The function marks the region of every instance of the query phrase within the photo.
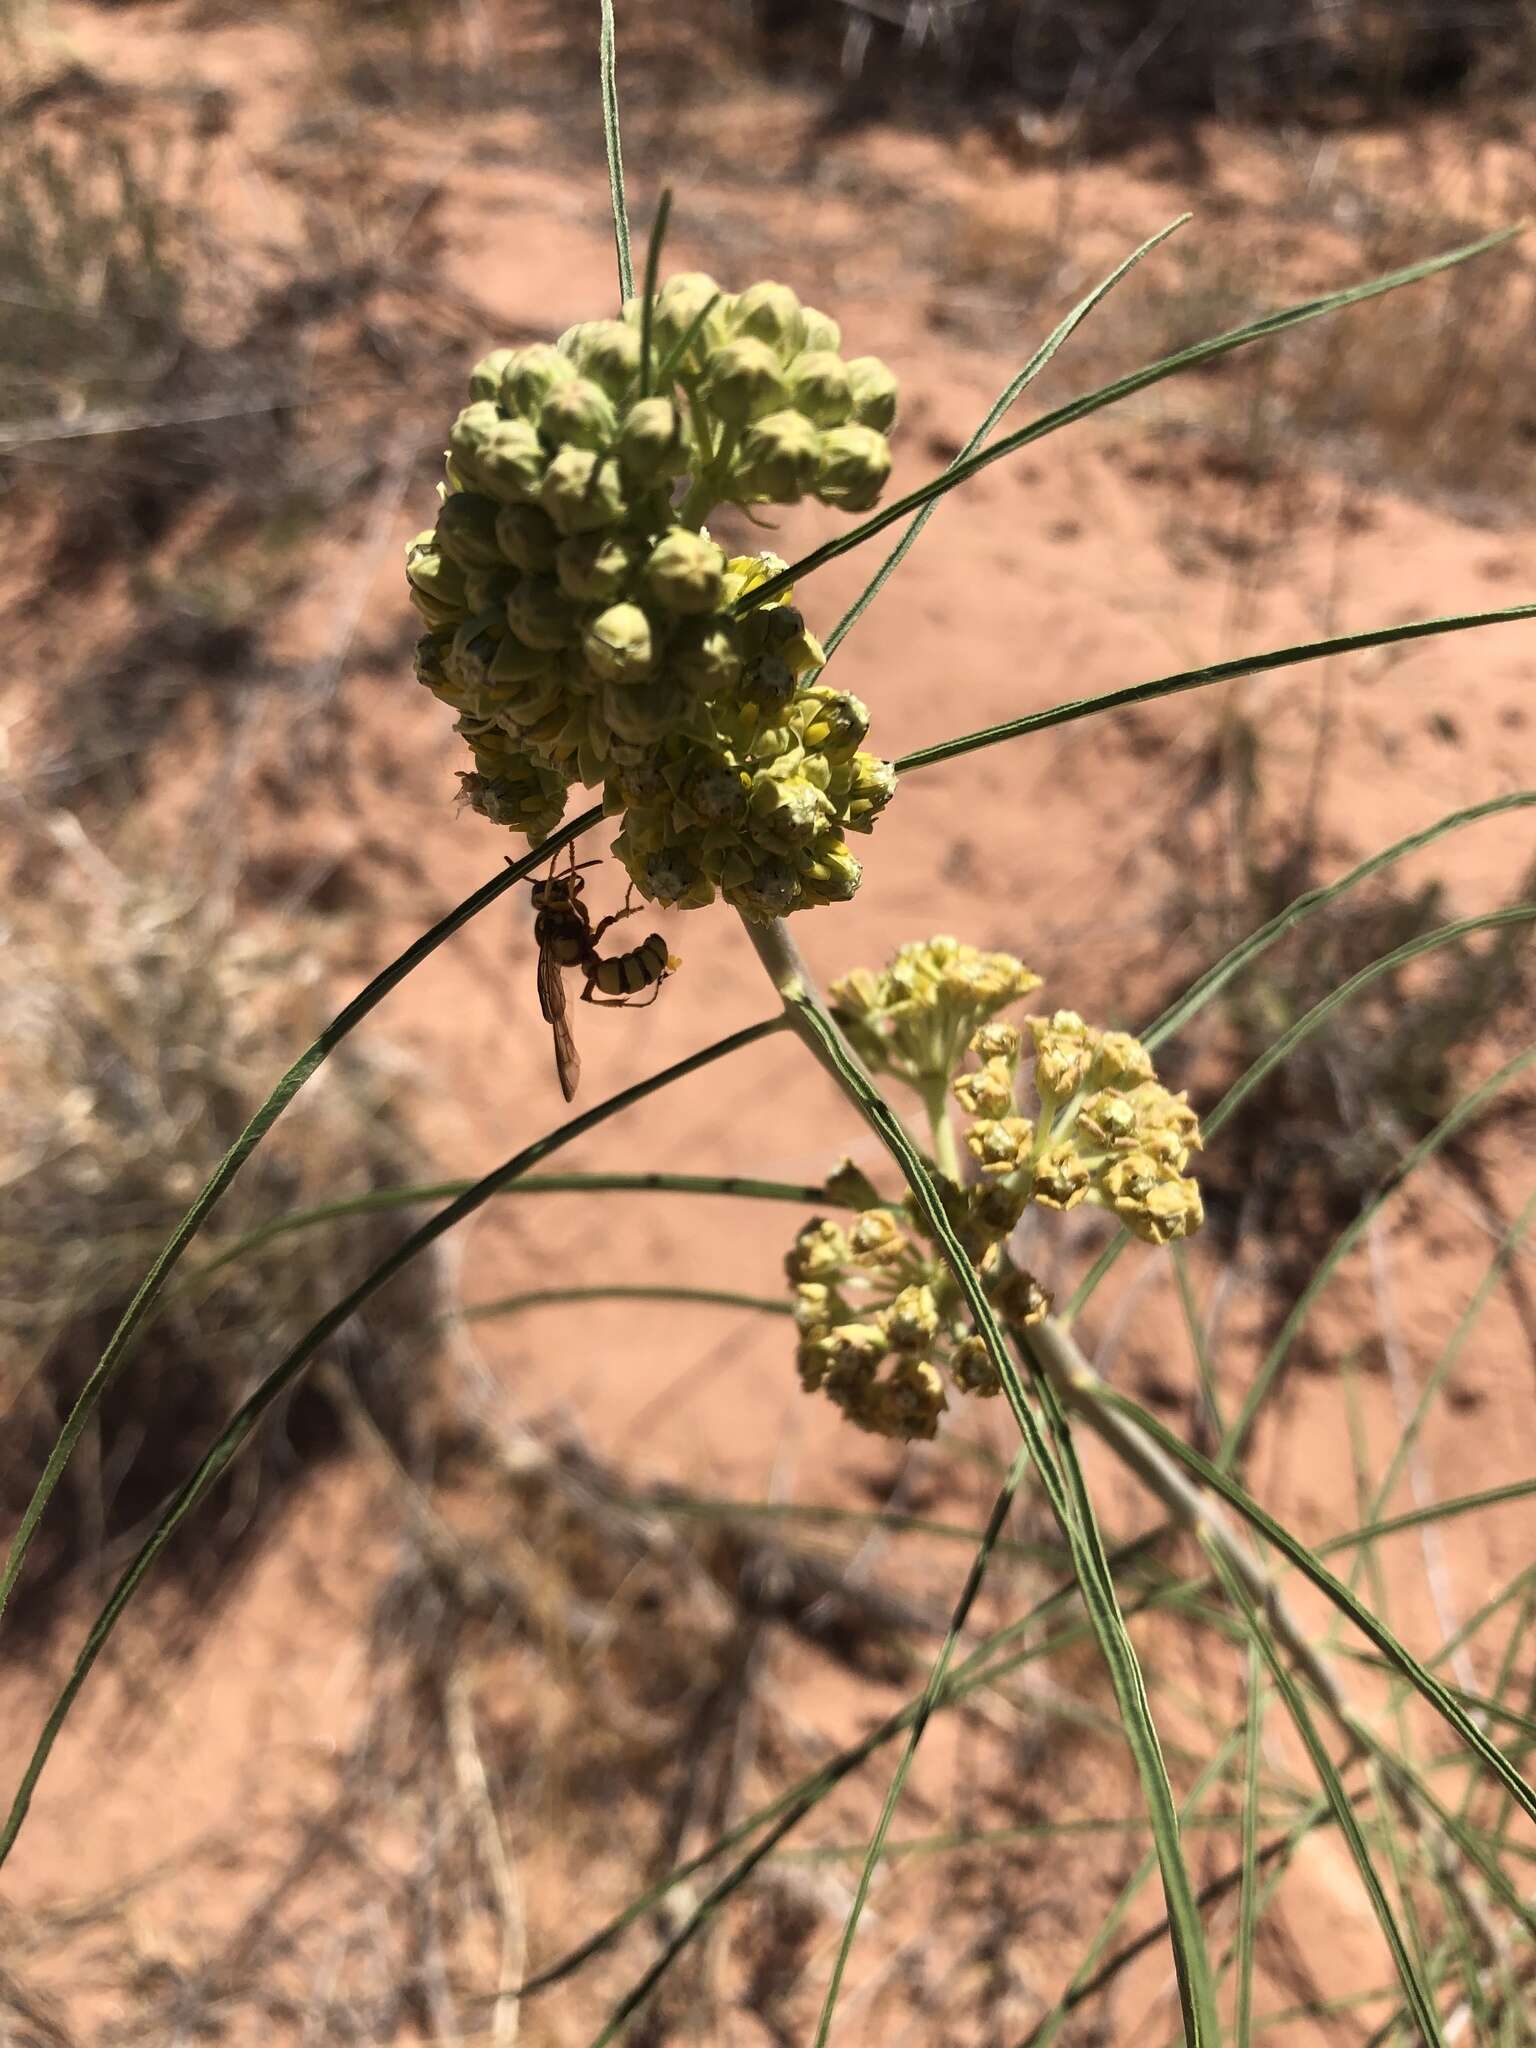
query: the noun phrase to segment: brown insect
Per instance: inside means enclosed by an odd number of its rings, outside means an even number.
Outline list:
[[[601,864],[597,861],[575,864],[573,848],[568,868],[531,884],[538,955],[538,991],[542,1014],[552,1028],[557,1071],[565,1100],[573,1100],[580,1078],[580,1058],[571,1029],[564,976],[567,969],[579,968],[586,979],[580,1000],[602,1006],[630,1007],[643,990],[651,990],[647,1003],[656,999],[662,981],[680,966],[660,934],[653,934],[639,946],[621,954],[603,955],[597,944],[612,926],[636,911],[631,888],[622,909],[594,923],[582,897],[584,885],[580,869]]]

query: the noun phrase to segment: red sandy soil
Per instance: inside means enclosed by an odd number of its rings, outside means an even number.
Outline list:
[[[1234,872],[1228,804],[1204,792],[1206,764],[1239,713],[1263,736],[1259,843],[1273,843],[1304,801],[1323,707],[1329,722],[1316,837],[1320,879],[1454,807],[1529,783],[1536,640],[1517,626],[1311,666],[1060,730],[912,776],[874,837],[857,906],[802,919],[796,935],[824,980],[935,930],[1018,952],[1045,976],[1044,1000],[1134,1024],[1201,963],[1191,921]],[[1286,473],[1284,507],[1232,475],[1208,436],[1168,430],[1201,402],[1173,386],[992,469],[950,501],[836,660],[834,674],[869,702],[883,752],[1237,653],[1421,615],[1513,603],[1536,589],[1531,531],[1479,522],[1318,465]],[[151,1675],[157,1604],[147,1601],[62,1739],[5,1880],[16,1927],[64,1901],[127,1885],[140,1977],[125,1986],[102,1953],[62,1946],[51,1986],[74,2039],[179,2039],[158,2004],[170,1979],[229,1964],[230,1933],[295,1851],[374,1697],[366,1625],[403,1543],[399,1513],[367,1465],[318,1475],[185,1661]],[[452,1357],[500,1430],[571,1433],[639,1485],[666,1480],[737,1500],[856,1502],[883,1497],[903,1461],[798,1394],[782,1325],[726,1312],[618,1306],[463,1326]],[[755,209],[676,157],[672,265],[784,277],[897,369],[906,399],[894,489],[919,481],[955,451],[1042,325],[1083,286],[1069,282],[1021,336],[947,332],[933,317],[944,287],[901,253],[930,236],[937,194],[978,207],[1010,175],[1021,218],[1047,205],[1044,181],[917,136],[876,128],[822,145],[801,219],[782,176]],[[353,663],[341,676],[351,787],[268,825],[252,802],[240,818],[250,855],[338,864],[366,905],[338,924],[337,999],[496,869],[505,842],[451,802],[461,754],[447,715],[408,678]],[[442,1173],[479,1174],[564,1114],[537,1016],[527,904],[506,902],[447,945],[368,1024],[414,1068],[421,1134]],[[655,1870],[645,1785],[583,1796],[582,1671],[535,1642],[477,1666],[482,1739],[517,1736],[503,1819],[520,1868],[531,1958],[546,1961]],[[540,161],[540,121],[491,111],[469,131],[501,152],[467,170],[462,128],[444,143],[402,120],[430,178],[461,151],[434,215],[447,282],[485,308],[484,346],[600,313],[613,299],[612,252],[596,170]],[[761,1204],[616,1197],[501,1202],[459,1234],[451,1278],[469,1304],[537,1285],[668,1279],[773,1293],[796,1210]],[[993,2031],[943,1889],[903,1913],[904,1877],[883,1885],[839,2039],[1015,2040],[1082,1947],[1106,1865],[1078,1881],[1051,1855],[1005,1868],[1017,1974]],[[624,1115],[559,1163],[818,1179],[846,1151],[878,1176],[881,1155],[793,1040],[774,1039]],[[287,228],[251,172],[276,150],[312,46],[280,26],[192,28],[179,6],[114,14],[61,6],[59,25],[106,75],[219,83],[234,97],[220,158],[230,232],[278,240]],[[589,1103],[772,1008],[770,992],[738,926],[723,908],[657,920],[684,964],[653,1009],[578,1015]],[[1441,1495],[1527,1477],[1536,1458],[1527,1339],[1504,1301],[1494,1303],[1424,1444],[1424,1478]],[[1486,1218],[1434,1168],[1390,1210],[1382,1241],[1392,1326],[1410,1380],[1434,1359],[1491,1250]],[[1267,1506],[1312,1540],[1355,1521],[1354,1476],[1337,1373],[1294,1373],[1250,1469]],[[769,1630],[758,1649],[779,1764],[748,1779],[765,1793],[914,1687],[860,1679],[801,1640]],[[1193,1377],[1166,1258],[1126,1258],[1083,1332],[1115,1377],[1184,1411]],[[280,630],[295,649],[331,646],[338,602],[366,587],[363,618],[388,633],[405,618],[400,546],[431,514],[418,465],[387,527],[335,555]],[[1309,1850],[1288,1923],[1334,1987],[1379,1966],[1374,1932],[1340,1844],[1325,1836]],[[1129,163],[1076,173],[1084,277],[1200,194]],[[1448,918],[1507,901],[1536,850],[1536,825],[1524,813],[1460,833],[1403,873],[1442,877]],[[1378,1464],[1397,1434],[1371,1269],[1356,1258],[1313,1318],[1319,1363],[1366,1343],[1357,1390]],[[367,1887],[356,1871],[335,1898],[302,1868],[271,1909],[301,1931],[271,1971],[324,1972],[317,1926],[334,1914],[339,1970],[367,1977]],[[1447,1599],[1462,1616],[1530,1552],[1531,1517],[1519,1508],[1449,1526],[1442,1541]],[[1273,1309],[1265,1244],[1239,1242],[1217,1364],[1223,1387],[1241,1387]],[[941,1830],[978,1784],[977,1735],[937,1723],[907,1823]],[[524,2041],[584,2042],[628,1974],[608,1964],[525,2010]],[[1420,1649],[1439,1640],[1419,1549],[1405,1538],[1386,1555],[1393,1619]],[[1116,2044],[1162,2039],[1174,2026],[1165,1961],[1155,1956],[1113,2009]],[[1097,1790],[1044,1757],[1046,1811],[1110,1811],[1135,1795],[1102,1743]],[[777,2039],[725,1964],[712,2020],[656,2039]],[[815,1866],[810,1984],[823,1982],[850,1870]],[[873,565],[868,552],[829,567],[800,593],[814,624],[830,626]],[[218,2039],[295,2043],[325,2036],[231,1998]],[[466,365],[450,360],[401,432],[424,452],[440,437]],[[951,1519],[981,1519],[988,1481],[917,1452]],[[1038,1238],[1045,1276],[1070,1283],[1101,1238],[1076,1223]],[[1489,1187],[1509,1214],[1524,1197],[1518,1128],[1488,1138]],[[43,1672],[5,1678],[13,1763],[43,1710]],[[1097,1459],[1092,1474],[1117,1534],[1146,1522],[1131,1482]],[[791,558],[839,524],[817,509],[785,515],[773,544]],[[1315,240],[1299,264],[1301,287],[1352,270],[1348,246]],[[893,1958],[918,1933],[933,1946],[934,2011]],[[927,1569],[919,1596],[942,1613],[965,1569],[962,1549]],[[1274,536],[1244,589],[1226,543],[1253,527]],[[841,1798],[830,1839],[859,1839],[873,1807]],[[1006,1415],[959,1417],[974,1439],[1007,1452]],[[1112,332],[1133,362],[1137,280]],[[860,193],[882,178],[914,186],[873,213]],[[659,166],[639,150],[630,176],[644,206]],[[1228,190],[1261,175],[1234,137]],[[493,2038],[435,2032],[430,2012],[388,2038]],[[158,799],[175,812],[179,766],[168,757]],[[797,111],[757,103],[762,136]],[[211,1837],[227,1845],[217,1870],[192,1852]],[[1273,275],[1251,276],[1254,301],[1281,297]],[[546,118],[591,123],[591,99]],[[381,1870],[411,1852],[380,1835]]]

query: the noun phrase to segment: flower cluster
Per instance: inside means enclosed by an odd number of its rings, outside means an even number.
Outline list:
[[[1041,1319],[1051,1304],[1038,1282],[1013,1261],[1007,1242],[1030,1204],[1061,1211],[1086,1203],[1103,1207],[1142,1240],[1162,1245],[1190,1235],[1203,1221],[1199,1188],[1185,1170],[1201,1141],[1196,1113],[1157,1080],[1147,1048],[1127,1032],[1095,1030],[1073,1011],[1028,1017],[1024,1033],[999,1015],[1039,986],[1039,978],[1010,954],[986,953],[945,936],[903,947],[882,973],[859,970],[833,986],[833,1010],[867,1067],[903,1080],[923,1096],[936,1123],[945,1118],[951,1089],[969,1120],[961,1133],[973,1170],[961,1185],[939,1176],[948,1216],[1002,1322],[1016,1329]],[[947,1388],[987,1396],[1001,1390],[997,1373],[954,1281],[914,1203],[884,1208],[868,1182],[850,1181],[843,1191],[863,1212],[849,1229],[817,1218],[801,1232],[787,1260],[800,1336],[797,1365],[805,1388],[826,1393],[860,1428],[895,1437],[931,1437],[947,1404]]]
[[[979,1065],[955,1081],[955,1095],[972,1118],[964,1142],[980,1173],[972,1198],[973,1214],[988,1234],[1007,1235],[1031,1201],[1059,1211],[1087,1203],[1109,1209],[1134,1236],[1159,1246],[1184,1238],[1200,1227],[1204,1214],[1198,1184],[1184,1172],[1201,1141],[1198,1119],[1183,1093],[1174,1095],[1156,1079],[1150,1055],[1129,1033],[1091,1029],[1075,1011],[1026,1019],[1034,1056],[1029,1076],[1035,1114],[1024,1114],[1019,1098],[1024,1041],[1012,1025],[994,1021],[978,1032],[970,1045]]]
[[[708,277],[674,276],[647,309],[633,300],[618,319],[581,323],[550,344],[494,352],[477,365],[451,437],[438,523],[407,549],[407,579],[428,631],[417,648],[418,679],[457,713],[475,768],[461,778],[465,800],[492,821],[541,839],[559,822],[571,784],[602,789],[606,809],[624,821],[615,846],[639,892],[659,903],[695,907],[720,893],[748,915],[764,919],[853,895],[861,875],[845,835],[868,830],[894,790],[894,770],[860,746],[870,721],[861,703],[816,681],[826,656],[785,590],[752,599],[785,565],[772,555],[729,558],[701,523],[714,504],[794,503],[808,494],[852,512],[873,506],[888,475],[896,383],[875,358],[841,359],[836,325],[776,283],[726,295]]]
[[[945,1384],[985,1397],[997,1394],[1002,1386],[983,1342],[974,1332],[956,1282],[910,1209],[869,1208],[849,1228],[818,1218],[802,1228],[786,1260],[799,1332],[797,1365],[805,1390],[825,1393],[857,1426],[873,1433],[901,1439],[932,1438],[948,1402]],[[1001,1319],[1017,1327],[1036,1322],[1049,1311],[1049,1297],[994,1244],[981,1261],[982,1282]]]
[[[987,1021],[1038,987],[1041,979],[1008,954],[983,952],[946,935],[903,946],[881,973],[858,969],[831,986],[831,1007],[836,1018],[868,1068],[886,1072],[926,1094],[947,1089],[973,1036]]]

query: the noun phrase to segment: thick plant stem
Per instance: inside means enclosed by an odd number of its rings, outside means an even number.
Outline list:
[[[1434,1813],[1426,1811],[1411,1777],[1396,1767],[1389,1751],[1377,1740],[1331,1664],[1314,1647],[1284,1600],[1273,1577],[1216,1501],[1194,1484],[1134,1421],[1100,1399],[1104,1383],[1064,1324],[1052,1316],[1020,1336],[1062,1400],[1180,1521],[1194,1532],[1204,1547],[1219,1557],[1243,1587],[1299,1673],[1304,1676],[1349,1742],[1350,1759],[1373,1759],[1394,1806],[1419,1835],[1443,1881],[1452,1888],[1492,1959],[1501,1959],[1506,1946],[1478,1896],[1467,1887],[1457,1852]]]

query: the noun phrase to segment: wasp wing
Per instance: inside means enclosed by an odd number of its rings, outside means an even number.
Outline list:
[[[542,947],[539,954],[537,979],[541,1012],[553,1031],[556,1067],[564,1098],[568,1102],[573,1100],[579,1083],[581,1062],[569,1021],[564,974],[550,947]]]

